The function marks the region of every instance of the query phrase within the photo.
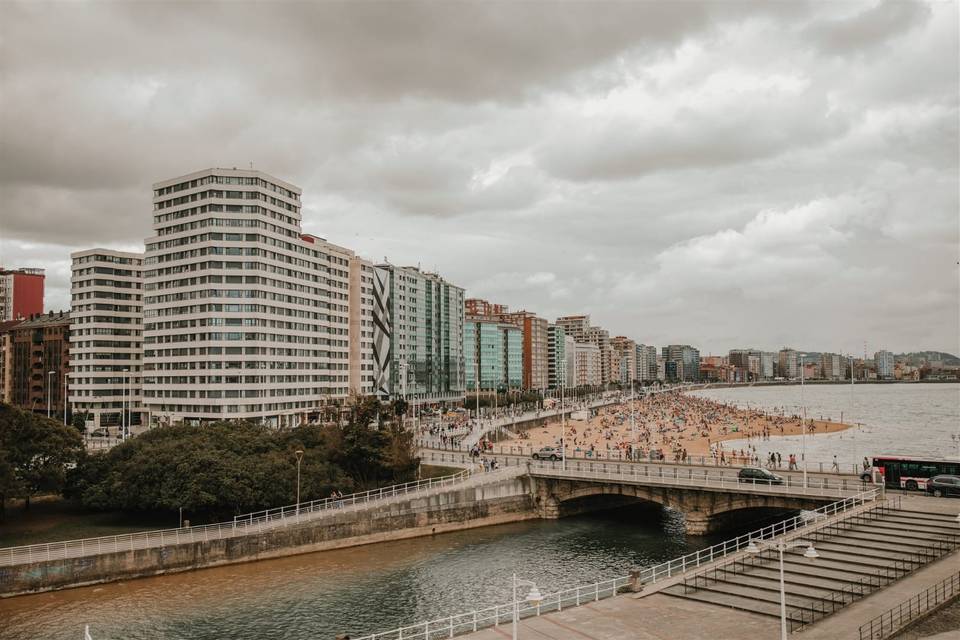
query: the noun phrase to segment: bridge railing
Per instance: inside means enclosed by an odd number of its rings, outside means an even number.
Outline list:
[[[0,566],[6,566],[27,563],[167,546],[235,537],[320,517],[331,510],[370,503],[459,483],[471,475],[471,469],[451,475],[395,485],[340,497],[313,501],[294,505],[244,515],[228,522],[132,533],[12,547],[0,548]]]
[[[808,477],[805,483],[799,478],[789,476],[782,479],[782,484],[772,484],[763,480],[740,478],[736,476],[714,475],[707,471],[699,471],[693,468],[658,465],[647,466],[593,462],[569,461],[564,470],[560,462],[531,461],[527,464],[533,474],[573,479],[631,482],[641,482],[645,484],[664,484],[674,486],[688,486],[692,488],[714,488],[743,490],[748,487],[753,492],[767,494],[809,495],[813,497],[830,497],[845,498],[852,492],[857,493],[864,490],[864,483],[854,479],[827,477]]]
[[[764,462],[756,463],[739,456],[726,456],[723,464],[718,457],[688,455],[685,459],[679,460],[667,458],[662,459],[648,456],[629,455],[626,451],[617,449],[592,451],[586,450],[574,449],[568,452],[567,460],[601,461],[648,464],[667,464],[681,466],[705,466],[737,468],[746,466],[766,468],[776,472],[803,472],[803,465],[798,462],[796,468],[789,468],[789,464],[771,467]],[[512,444],[493,444],[491,448],[482,450],[481,455],[507,455],[529,457],[541,447],[516,441]],[[833,473],[843,475],[859,475],[862,471],[861,465],[852,463],[838,464],[839,471],[833,471],[833,462],[815,461],[808,461],[808,473]],[[455,442],[444,443],[432,438],[418,438],[414,443],[419,447],[445,451],[469,453],[473,447]]]
[[[718,559],[744,550],[751,540],[766,539],[786,534],[814,523],[818,520],[836,515],[876,500],[880,493],[878,489],[871,489],[848,498],[724,542],[651,567],[641,569],[628,576],[621,576],[547,594],[540,603],[535,605],[523,600],[452,615],[391,630],[359,637],[355,640],[437,640],[512,622],[515,606],[519,618],[532,617],[613,596],[622,592],[624,588],[650,584],[677,576]]]

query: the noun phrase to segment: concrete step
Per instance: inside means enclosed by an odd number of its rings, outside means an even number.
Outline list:
[[[878,574],[879,567],[869,567],[836,561],[832,561],[821,557],[814,561],[803,559],[792,562],[785,562],[785,571],[797,574],[815,576],[824,579],[849,583],[855,583]]]
[[[901,525],[905,528],[910,529],[917,527],[927,527],[942,528],[956,532],[957,530],[956,516],[951,516],[943,514],[898,510],[883,515],[880,519],[883,521],[894,524]]]
[[[916,541],[919,543],[928,543],[930,540],[947,538],[954,534],[936,529],[922,530],[914,528],[909,530],[886,523],[880,520],[871,522],[854,524],[847,531],[870,534],[883,537],[894,536],[898,538]],[[960,527],[955,533],[960,533]]]
[[[772,588],[766,586],[762,587],[735,582],[709,582],[705,584],[701,581],[696,586],[697,591],[707,591],[727,594],[779,605],[780,601],[779,586]],[[830,597],[799,595],[787,592],[786,597],[787,607],[802,610],[819,611],[823,609],[823,604],[830,601]],[[691,582],[688,588],[692,589],[694,585]]]
[[[823,542],[842,542],[846,544],[858,546],[879,551],[885,550],[897,553],[912,553],[928,551],[931,547],[930,542],[921,543],[915,540],[907,540],[897,535],[873,535],[849,530],[831,536]]]
[[[778,594],[780,588],[779,571],[775,571],[773,575],[757,572],[735,574],[725,573],[706,573],[706,580],[708,584],[712,582],[718,586],[723,583],[771,591]],[[832,585],[818,585],[803,584],[797,581],[795,576],[785,573],[784,580],[784,588],[787,595],[810,599],[829,599],[839,597],[834,595],[836,587]],[[703,584],[702,578],[695,584]]]
[[[660,592],[665,595],[678,598],[696,601],[705,603],[763,615],[778,619],[780,618],[780,606],[754,600],[733,595],[721,593],[700,591],[684,594],[682,585],[676,585]],[[788,618],[791,612],[788,610]]]
[[[807,587],[816,588],[832,592],[838,590],[848,589],[859,582],[860,578],[859,574],[853,575],[847,572],[837,571],[826,572],[821,570],[816,573],[813,572],[814,567],[805,567],[807,571],[799,571],[802,567],[798,566],[798,570],[792,570],[785,566],[784,577],[789,589],[790,584]],[[746,575],[762,577],[767,579],[779,581],[779,569],[775,566],[751,568]]]
[[[919,553],[915,550],[900,550],[884,548],[876,548],[840,538],[833,538],[826,541],[818,542],[815,546],[818,552],[823,555],[827,552],[831,552],[831,557],[838,555],[848,555],[851,562],[879,565],[891,563],[896,560],[902,560],[919,564],[925,564],[934,557],[932,553]]]

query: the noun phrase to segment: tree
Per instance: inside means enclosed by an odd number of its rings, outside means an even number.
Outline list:
[[[24,497],[27,509],[32,495],[62,492],[65,486],[68,467],[74,465],[80,457],[83,450],[82,438],[76,430],[55,420],[24,411],[5,404],[0,404],[0,500],[9,497]]]

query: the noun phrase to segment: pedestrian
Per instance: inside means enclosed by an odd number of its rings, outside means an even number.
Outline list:
[[[837,455],[834,455],[833,458],[832,467],[832,471],[839,473],[839,471],[840,471],[838,462]]]

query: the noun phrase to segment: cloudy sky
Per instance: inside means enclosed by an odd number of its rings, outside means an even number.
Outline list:
[[[435,269],[472,295],[532,310],[552,320],[563,314],[590,313],[595,323],[648,344],[692,343],[708,354],[745,346],[847,351],[933,349],[960,352],[958,285],[958,3],[869,0],[864,2],[373,3],[4,3],[0,38],[0,265],[47,267],[48,308],[69,306],[69,252],[95,246],[140,249],[150,226],[152,182],[208,167],[257,167],[304,188],[304,229],[370,257]]]

